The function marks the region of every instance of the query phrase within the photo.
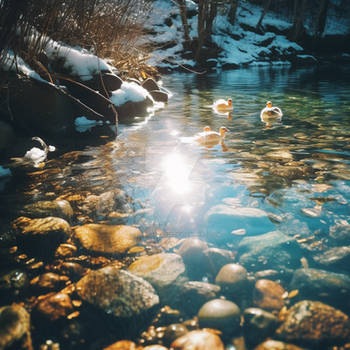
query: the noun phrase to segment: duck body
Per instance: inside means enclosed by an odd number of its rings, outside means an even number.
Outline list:
[[[213,105],[213,107],[216,111],[221,112],[228,112],[233,110],[232,99],[228,99],[227,101],[223,99],[218,99],[220,100],[215,101]]]
[[[228,128],[221,126],[219,132],[218,132],[211,130],[210,127],[205,127],[203,132],[201,132],[194,136],[194,140],[199,143],[206,145],[213,145],[218,143],[224,140],[226,132],[228,132]]]
[[[269,101],[268,101],[265,108],[261,110],[260,117],[261,121],[266,122],[268,122],[274,120],[281,120],[283,115],[282,111],[279,107],[273,106],[272,107],[272,103]]]

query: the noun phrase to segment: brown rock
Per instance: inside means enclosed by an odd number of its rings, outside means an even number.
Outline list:
[[[131,341],[127,340],[120,340],[104,348],[103,350],[137,350],[137,347],[135,343]]]
[[[32,252],[41,256],[48,256],[53,253],[57,246],[68,238],[71,232],[70,226],[66,220],[56,217],[51,217],[32,219],[25,217],[20,217],[13,222],[13,227],[16,232],[19,243],[24,248]]]
[[[222,341],[221,341],[220,337],[213,333],[205,330],[196,330],[188,333],[175,340],[170,346],[170,350],[187,350],[191,349],[202,350],[224,350],[224,346]]]
[[[6,349],[15,343],[22,341],[31,344],[30,331],[30,316],[28,312],[22,307],[18,305],[14,304],[15,305],[0,307],[0,349]],[[16,349],[20,349],[23,347],[16,347]],[[27,349],[32,349],[29,345]]]
[[[303,350],[303,349],[295,345],[286,343],[280,341],[274,340],[267,340],[255,347],[254,350]]]
[[[73,305],[71,299],[68,294],[62,293],[53,294],[51,293],[46,296],[37,303],[36,307],[36,311],[47,318],[53,321],[67,316],[73,312]]]
[[[139,242],[141,235],[141,231],[137,228],[131,226],[121,225],[86,224],[78,227],[74,230],[74,238],[87,250],[99,253],[119,254],[123,254],[131,247],[135,245]]]
[[[303,300],[294,305],[289,309],[283,322],[276,332],[279,338],[285,341],[306,345],[317,346],[324,346],[324,344],[337,344],[349,341],[350,337],[350,326],[349,317],[341,311],[320,302],[314,301]]]
[[[66,276],[64,276],[56,274],[56,273],[49,272],[38,276],[34,278],[30,281],[31,286],[42,289],[51,290],[53,290],[61,287],[70,279]]]
[[[255,284],[255,288],[253,294],[254,304],[259,307],[263,309],[272,310],[278,310],[282,308],[284,304],[283,294],[285,293],[284,288],[277,282],[265,279],[259,279]]]

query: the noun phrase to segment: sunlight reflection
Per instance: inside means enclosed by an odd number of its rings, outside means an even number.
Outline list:
[[[187,194],[192,191],[192,184],[189,180],[189,175],[192,169],[192,167],[183,156],[175,152],[167,155],[163,160],[162,165],[165,175],[167,179],[167,183],[171,190],[176,194],[182,195]]]

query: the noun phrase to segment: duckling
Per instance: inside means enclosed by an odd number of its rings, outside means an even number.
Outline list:
[[[206,145],[211,144],[213,145],[218,143],[224,140],[226,133],[226,132],[230,131],[226,128],[227,127],[221,126],[218,133],[210,129],[210,127],[205,127],[203,132],[200,133],[194,136],[194,140],[202,144]]]
[[[271,121],[276,120],[280,121],[282,118],[283,114],[280,108],[275,106],[273,108],[271,100],[266,102],[266,106],[265,108],[261,110],[260,117],[261,121],[268,123]]]
[[[230,97],[227,101],[223,99],[220,99],[214,102],[213,107],[216,111],[221,112],[228,112],[233,110],[232,100]]]
[[[32,137],[33,142],[34,141],[38,141],[42,147],[42,149],[37,147],[34,147],[27,151],[23,157],[19,158],[10,158],[18,165],[31,165],[37,168],[41,166],[42,163],[46,160],[48,152],[52,152],[56,150],[56,148],[55,147],[51,145],[47,145],[40,137]]]

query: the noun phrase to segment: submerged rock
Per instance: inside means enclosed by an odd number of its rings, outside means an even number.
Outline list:
[[[25,250],[35,254],[36,255],[44,257],[51,257],[58,246],[68,238],[71,232],[71,228],[67,221],[61,218],[55,217],[51,217],[32,219],[25,217],[18,217],[13,223],[13,227],[16,233],[18,242]]]
[[[289,309],[284,321],[281,326],[277,329],[276,333],[280,339],[285,341],[308,346],[316,346],[320,348],[331,345],[342,344],[350,340],[350,326],[349,317],[341,311],[320,302],[304,300],[296,304]]]
[[[138,243],[142,234],[138,228],[130,226],[122,225],[87,224],[76,227],[73,236],[84,248],[90,251],[98,253],[119,254],[123,254],[130,248]]]
[[[279,231],[273,231],[259,236],[243,238],[239,244],[238,251],[240,255],[239,262],[249,270],[254,270],[254,271],[270,269],[274,269],[278,271],[292,269],[300,266],[300,260],[302,256],[300,248],[295,239],[290,237]]]
[[[224,346],[221,340],[218,336],[211,332],[204,330],[194,330],[182,336],[177,339],[171,344],[170,349],[175,350],[186,350],[190,349],[203,350],[224,350]]]
[[[245,337],[246,341],[251,345],[255,345],[261,342],[268,337],[270,337],[273,335],[279,324],[278,318],[273,314],[259,308],[249,308],[245,310],[243,315],[244,319],[243,330]]]
[[[281,341],[275,340],[269,339],[271,340],[267,340],[255,347],[254,350],[305,350],[305,349],[300,347],[293,344],[286,343]]]
[[[239,330],[241,317],[240,314],[240,308],[234,303],[230,301],[222,299],[213,299],[203,305],[200,309],[198,313],[198,320],[200,328],[210,328],[217,329],[221,331],[226,335],[231,335],[235,333]]]
[[[283,307],[284,303],[283,294],[285,293],[285,289],[277,282],[265,279],[260,279],[255,283],[255,287],[253,293],[254,304],[259,307],[263,309],[270,310],[279,310]]]
[[[26,349],[30,348],[31,344],[30,329],[30,316],[28,312],[21,306],[14,304],[15,305],[0,307],[0,349],[6,349],[13,345],[17,344],[16,349],[22,349],[22,347],[19,343],[28,343]]]
[[[55,200],[53,201],[40,201],[33,203],[28,204],[23,207],[20,212],[21,216],[26,216],[32,218],[44,218],[49,216],[58,217],[62,218],[68,221],[70,221],[73,215],[73,210],[69,202],[65,200]]]
[[[177,295],[175,283],[185,271],[185,266],[180,255],[171,253],[161,253],[148,256],[141,256],[129,266],[128,270],[138,276],[143,278],[153,285],[153,286],[158,292],[162,300],[166,303],[172,303],[173,294]]]
[[[257,208],[253,208],[237,207],[225,204],[220,204],[211,208],[206,214],[205,218],[207,223],[208,239],[211,240],[226,239],[232,237],[232,231],[244,229],[247,233],[247,235],[259,235],[271,231],[276,227],[274,225],[270,220],[266,212]]]
[[[76,289],[79,296],[85,301],[102,310],[108,314],[116,317],[131,318],[139,315],[148,311],[159,303],[159,298],[151,284],[142,278],[138,277],[127,271],[118,268],[114,266],[108,266],[98,270],[90,272],[77,282]]]
[[[298,298],[303,299],[307,299],[318,300],[342,309],[349,310],[350,308],[350,302],[349,298],[350,292],[350,277],[344,274],[336,273],[318,269],[310,268],[306,268],[302,269],[299,269],[295,271],[290,284],[290,290],[297,289],[299,290]]]
[[[223,266],[220,270],[215,279],[215,283],[220,286],[223,294],[228,298],[235,301],[240,303],[243,296],[249,294],[248,289],[248,277],[247,270],[241,265],[232,263]]]

